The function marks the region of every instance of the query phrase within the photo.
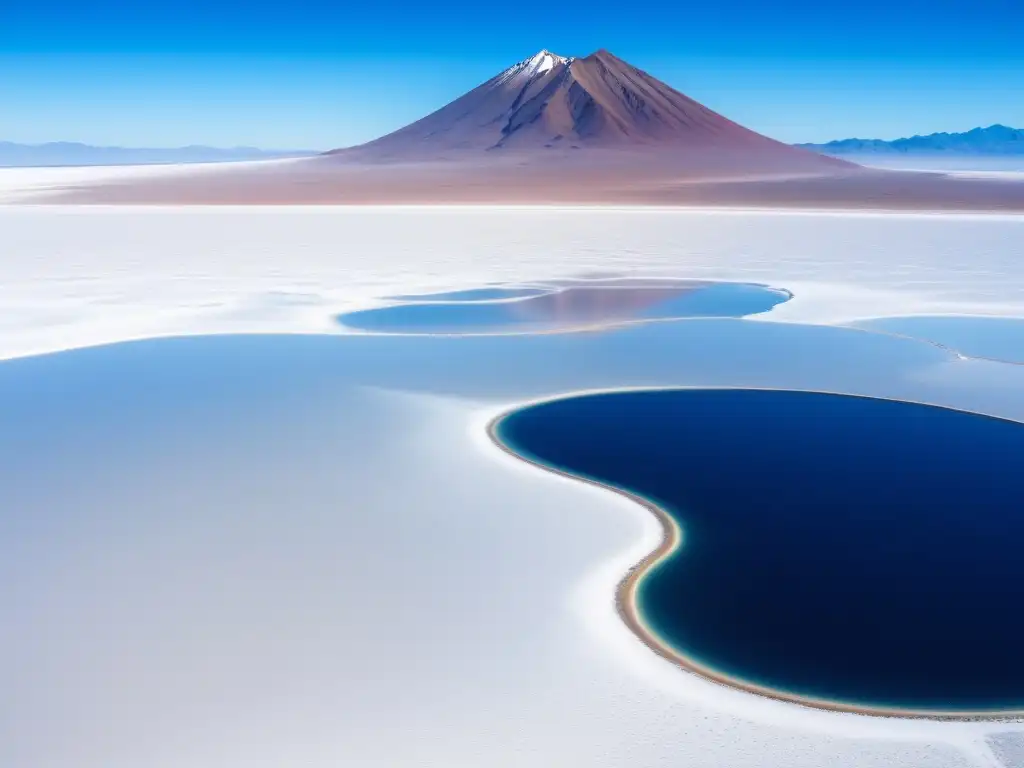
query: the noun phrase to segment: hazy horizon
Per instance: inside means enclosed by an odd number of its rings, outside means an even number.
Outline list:
[[[314,154],[328,151],[336,147],[278,147],[237,144],[170,144],[158,146],[153,145],[147,146],[132,144],[94,144],[77,140],[73,138],[34,142],[24,141],[12,141],[0,136],[0,148],[11,146],[34,148],[62,145],[73,147],[85,147],[101,150],[160,151],[170,151],[196,149],[230,152],[235,151],[253,151],[265,153],[293,153]],[[870,141],[877,140],[889,142],[902,139],[917,137],[924,137],[943,133],[955,135],[990,126],[976,125],[960,130],[949,130],[940,128],[933,130],[924,130],[902,136],[885,137],[873,136],[839,136],[820,142],[791,142],[796,145],[809,144],[820,146],[842,141]],[[1007,126],[1013,128],[1017,126]]]

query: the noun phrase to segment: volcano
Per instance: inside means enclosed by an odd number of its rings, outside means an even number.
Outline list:
[[[776,141],[724,117],[603,49],[583,58],[568,58],[544,50],[518,63],[422,119],[368,143],[298,160],[277,161],[104,182],[62,191],[62,200],[110,204],[402,204],[653,205],[912,210],[1024,211],[1024,185],[982,179],[871,169]]]
[[[847,164],[783,144],[748,129],[715,112],[603,49],[583,58],[566,58],[545,50],[518,63],[435,112],[399,130],[358,147],[334,150],[327,154],[360,161],[417,161],[482,159],[483,153],[527,155],[543,151],[546,155],[583,150],[620,150],[676,156],[697,153],[714,153],[724,160],[729,151],[743,155],[747,160],[761,156],[756,164],[790,165],[798,169],[833,168]]]

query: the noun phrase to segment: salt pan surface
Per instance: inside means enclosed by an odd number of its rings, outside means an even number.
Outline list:
[[[856,768],[998,766],[1017,753],[1019,726],[886,720],[803,710],[704,684],[648,653],[617,619],[611,599],[621,573],[650,548],[657,528],[647,514],[618,497],[526,467],[497,451],[483,436],[487,419],[518,401],[572,388],[686,380],[667,368],[622,378],[624,367],[548,339],[542,353],[563,367],[533,374],[517,393],[501,370],[465,375],[460,386],[405,376],[406,354],[361,351],[350,359],[288,350],[323,341],[378,343],[382,339],[275,340],[266,355],[227,362],[216,338],[186,355],[180,341],[146,342],[0,365],[7,497],[4,540],[25,546],[1,559],[7,642],[30,658],[5,657],[6,704],[0,704],[0,754],[9,766],[71,765],[110,768],[337,765],[340,761],[394,765],[792,766]],[[377,305],[382,297],[565,277],[594,272],[760,282],[791,290],[796,297],[762,318],[780,323],[838,323],[873,317],[929,313],[1024,314],[1024,219],[1011,217],[574,209],[86,208],[0,206],[0,356],[7,358],[135,338],[218,333],[341,333],[331,320],[338,313]],[[1021,368],[955,358],[929,345],[889,337],[878,364],[891,391],[1023,417]],[[765,354],[775,349],[800,376],[827,385],[828,360],[782,343],[789,326],[762,326]],[[65,539],[31,538],[26,509],[65,517]],[[123,598],[141,620],[128,634],[112,635],[101,617],[117,615],[112,596]],[[113,502],[163,522],[159,531],[103,516]],[[74,644],[45,646],[39,638],[69,638],[46,621],[85,627]],[[111,533],[125,541],[106,562],[89,559]],[[407,348],[425,372],[434,349]],[[284,520],[278,512],[303,498],[301,518]],[[74,356],[91,354],[84,385]],[[301,376],[274,367],[290,354]],[[45,186],[68,181],[56,174],[31,182]],[[255,387],[241,401],[233,380]],[[726,326],[717,347],[732,350]],[[820,335],[820,350],[842,348]],[[54,662],[43,675],[38,653]],[[217,493],[195,495],[206,481]]]

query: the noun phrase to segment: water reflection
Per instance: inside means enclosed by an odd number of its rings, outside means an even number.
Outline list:
[[[415,334],[445,334],[534,333],[588,329],[632,321],[700,317],[740,317],[766,312],[791,297],[787,292],[763,285],[651,279],[637,281],[620,279],[613,281],[566,281],[541,294],[508,301],[446,302],[416,302],[343,314],[337,319],[344,327],[369,332]]]

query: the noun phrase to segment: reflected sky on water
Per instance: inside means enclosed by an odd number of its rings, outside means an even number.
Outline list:
[[[337,319],[345,328],[378,333],[436,334],[527,333],[574,330],[634,321],[702,317],[740,317],[767,312],[790,297],[785,291],[761,285],[738,283],[713,283],[672,280],[635,280],[620,279],[604,281],[573,281],[551,286],[546,292],[521,298],[511,297],[498,301],[444,301],[436,298],[349,313]]]

